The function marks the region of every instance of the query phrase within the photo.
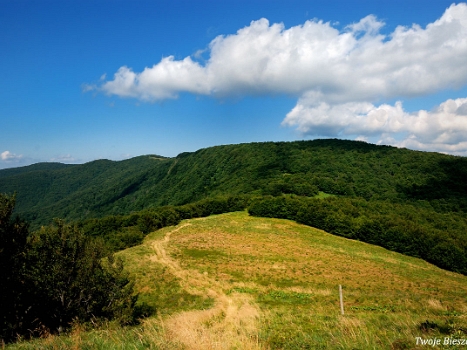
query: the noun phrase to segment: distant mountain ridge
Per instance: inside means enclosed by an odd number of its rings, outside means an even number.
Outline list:
[[[67,167],[74,166],[74,164],[66,164],[55,162],[44,162],[40,163],[36,163],[31,165],[21,167],[4,169],[0,169],[0,177],[7,177],[35,171],[53,170],[60,169]]]
[[[425,202],[439,211],[467,211],[467,158],[374,145],[358,141],[329,139],[307,141],[254,143],[218,146],[182,153],[173,159],[154,155],[141,156],[121,161],[99,160],[79,165],[68,165],[57,163],[40,163],[25,167],[0,170],[0,193],[17,193],[16,212],[36,225],[49,223],[52,218],[57,217],[73,220],[112,215],[123,214],[164,205],[179,205],[214,196],[243,194],[258,195],[287,193],[301,195],[315,189],[323,192],[351,197],[385,200],[393,202],[408,201]]]

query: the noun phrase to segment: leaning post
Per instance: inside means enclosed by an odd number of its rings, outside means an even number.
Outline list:
[[[339,289],[340,305],[341,315],[344,315],[344,309],[343,298],[342,285],[339,285]]]

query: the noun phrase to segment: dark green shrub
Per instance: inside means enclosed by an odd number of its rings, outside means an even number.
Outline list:
[[[68,225],[57,219],[54,225],[46,226],[30,235],[26,224],[12,217],[15,201],[14,196],[0,195],[0,341],[10,342],[18,336],[37,336],[44,333],[59,333],[65,330],[75,322],[86,322],[101,319],[116,319],[122,324],[132,324],[137,322],[137,317],[149,313],[147,309],[135,310],[136,297],[133,292],[133,285],[124,271],[122,261],[109,256],[102,240],[95,239],[85,234],[75,225]]]
[[[27,224],[23,222],[18,218],[12,218],[12,214],[15,206],[15,196],[9,196],[0,193],[0,343],[3,338],[6,341],[12,339],[19,330],[22,320],[24,307],[23,302],[25,291],[23,290],[24,282],[24,262],[27,251],[27,243],[28,229]]]
[[[135,322],[132,316],[136,298],[133,294],[133,285],[123,271],[123,263],[110,256],[104,259],[107,254],[102,241],[91,239],[85,235],[74,226],[67,225],[57,220],[53,226],[48,226],[35,233],[30,237],[26,265],[26,275],[31,287],[28,303],[28,322],[32,330],[45,327],[52,333],[66,329],[75,320],[82,322],[90,321],[95,318],[117,319],[126,324]]]

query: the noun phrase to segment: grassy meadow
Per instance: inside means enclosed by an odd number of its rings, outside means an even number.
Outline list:
[[[124,259],[126,268],[134,280],[142,301],[156,308],[156,314],[144,320],[138,326],[122,328],[112,323],[105,324],[93,331],[77,325],[70,334],[62,336],[49,336],[30,342],[19,342],[6,347],[10,349],[301,349],[418,349],[429,348],[416,343],[416,336],[425,339],[440,338],[467,339],[467,277],[437,268],[422,260],[401,255],[376,246],[335,236],[322,231],[286,220],[251,217],[244,211],[184,221],[175,227],[167,227],[149,234],[142,244],[117,253]],[[341,315],[339,304],[339,285],[343,286],[345,315]]]

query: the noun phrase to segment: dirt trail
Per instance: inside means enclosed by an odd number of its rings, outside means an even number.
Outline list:
[[[215,300],[214,306],[207,310],[201,310],[182,312],[169,318],[164,321],[164,327],[169,340],[181,343],[188,350],[223,349],[261,349],[258,340],[259,318],[259,309],[247,294],[235,293],[225,294],[229,286],[195,270],[186,270],[180,267],[177,261],[171,258],[167,253],[166,248],[170,240],[171,235],[190,225],[186,223],[168,232],[163,239],[152,243],[155,254],[152,259],[170,268],[172,273],[181,280],[182,287],[190,293],[209,297]]]

